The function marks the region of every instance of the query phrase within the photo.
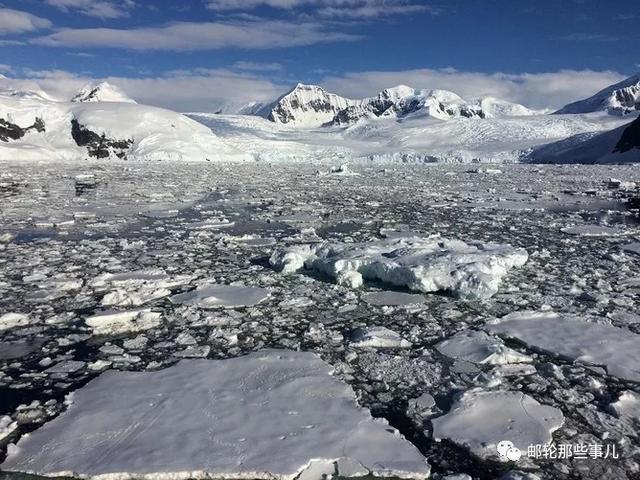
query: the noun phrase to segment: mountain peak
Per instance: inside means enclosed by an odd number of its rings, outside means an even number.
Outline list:
[[[76,103],[93,102],[113,102],[136,103],[136,102],[125,94],[120,88],[105,81],[103,81],[98,83],[88,84],[81,88],[75,96],[70,101]]]
[[[554,113],[559,114],[569,114],[588,113],[600,111],[605,111],[610,114],[620,116],[628,114],[634,111],[640,111],[640,72],[627,78],[615,84],[609,86],[601,90],[591,97],[567,105]]]

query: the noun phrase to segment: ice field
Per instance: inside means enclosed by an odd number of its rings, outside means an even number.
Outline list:
[[[633,166],[511,165],[490,166],[360,163],[339,170],[326,163],[150,163],[85,161],[64,163],[6,162],[0,180],[0,441],[3,471],[106,479],[271,478],[295,479],[352,478],[370,475],[395,478],[634,479],[640,472],[640,372],[639,257],[640,223],[628,182],[640,182],[640,174]],[[526,454],[530,444],[615,445],[617,458],[532,458]],[[524,454],[516,461],[501,461],[497,446],[503,441],[510,441]],[[0,473],[0,478],[33,479],[34,475]]]

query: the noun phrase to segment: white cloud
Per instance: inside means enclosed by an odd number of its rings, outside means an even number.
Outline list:
[[[532,74],[518,74],[459,72],[453,69],[437,70],[422,69],[402,72],[363,72],[327,77],[320,83],[330,91],[354,98],[373,95],[386,87],[404,83],[419,88],[437,88],[451,90],[465,97],[489,95],[521,103],[535,108],[558,107],[570,102],[591,96],[597,91],[624,78],[621,74],[609,71],[577,71],[563,70],[556,72]],[[215,111],[224,107],[236,107],[255,101],[264,102],[272,100],[287,90],[292,85],[281,85],[250,72],[240,72],[227,69],[200,69],[167,72],[159,77],[150,78],[110,77],[105,79],[125,90],[127,94],[141,103],[164,107],[179,111]],[[86,83],[102,80],[59,70],[36,71],[15,69],[3,64],[1,72],[15,75],[17,70],[23,78],[0,80],[0,88],[41,89],[61,99],[69,99]]]
[[[36,16],[27,12],[12,9],[0,8],[0,35],[15,34],[35,31],[41,29],[49,28],[53,25],[49,20]]]
[[[429,5],[423,1],[399,0],[208,0],[207,7],[216,11],[246,11],[262,6],[268,6],[273,8],[290,9],[305,7],[313,9],[319,16],[337,18],[359,18],[363,19],[394,15],[399,15],[415,13],[422,11],[427,11],[433,14],[439,13],[439,9]]]
[[[256,19],[200,23],[192,22],[175,23],[166,26],[124,29],[100,28],[74,29],[62,29],[49,35],[35,39],[33,43],[49,46],[61,46],[81,48],[101,47],[124,48],[138,50],[174,50],[178,51],[209,50],[224,48],[259,49],[266,49],[284,47],[303,46],[320,43],[357,40],[359,36],[330,30],[321,24],[310,22],[291,22]]]
[[[406,84],[416,88],[450,90],[464,97],[471,97],[488,95],[520,103],[533,108],[556,108],[573,101],[588,97],[605,87],[624,79],[625,75],[613,71],[567,70],[545,73],[524,73],[520,74],[461,72],[454,69],[416,69],[403,71],[373,71],[352,73],[336,76],[327,76],[319,83],[329,90],[342,95],[353,97],[373,95],[385,88],[401,84]]]
[[[231,67],[232,69],[246,71],[261,71],[266,72],[283,71],[283,66],[279,63],[267,63],[257,62],[243,61],[239,61],[234,63]]]
[[[131,0],[110,1],[106,0],[46,0],[46,3],[64,11],[76,11],[84,15],[106,19],[111,19],[124,17],[129,15],[128,10],[134,7],[135,3]]]
[[[0,88],[42,90],[61,100],[70,99],[85,84],[102,80],[106,80],[122,89],[131,97],[141,103],[168,108],[178,111],[215,111],[223,107],[241,106],[254,101],[265,101],[273,99],[285,88],[251,74],[234,72],[226,69],[198,69],[191,71],[173,71],[159,77],[151,78],[111,77],[100,79],[59,70],[36,71],[22,69],[21,73],[24,78],[0,79]]]

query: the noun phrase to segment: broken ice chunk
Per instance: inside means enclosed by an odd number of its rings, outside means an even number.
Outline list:
[[[610,404],[610,408],[614,413],[618,417],[628,416],[640,420],[640,394],[629,390],[622,391],[617,401]]]
[[[564,424],[564,416],[559,409],[541,404],[530,396],[516,391],[484,391],[477,388],[465,392],[457,398],[449,412],[445,415],[432,420],[433,426],[433,435],[436,440],[448,439],[466,447],[480,457],[498,457],[497,444],[502,441],[510,441],[517,448],[526,453],[528,445],[547,444],[552,440],[552,433]]]
[[[28,315],[20,313],[10,312],[0,316],[0,331],[6,330],[27,325],[31,322]]]
[[[270,264],[276,269],[288,274],[303,268],[316,271],[333,279],[339,284],[357,288],[366,280],[376,280],[422,292],[446,291],[458,297],[467,298],[488,298],[496,293],[502,279],[511,268],[523,265],[529,257],[524,249],[499,244],[450,240],[437,237],[402,237],[364,243],[326,243],[318,245],[298,245],[282,249],[276,249],[270,259]]]
[[[531,357],[516,351],[504,345],[503,341],[499,338],[488,335],[484,332],[472,330],[459,333],[436,345],[436,349],[442,354],[453,359],[460,359],[479,364],[499,365],[506,364],[528,362],[532,361]]]
[[[88,326],[92,328],[94,334],[99,335],[115,335],[128,332],[134,332],[147,330],[161,325],[161,313],[157,312],[152,312],[149,308],[123,311],[105,311],[87,318],[85,322]]]
[[[201,308],[207,309],[220,307],[225,308],[244,307],[253,306],[267,299],[270,295],[269,291],[263,288],[234,285],[216,285],[212,286],[204,286],[188,292],[172,296],[170,299],[172,303],[195,306]]]
[[[10,435],[18,426],[17,422],[13,421],[11,417],[5,415],[0,417],[0,441]]]
[[[358,348],[407,348],[411,347],[411,343],[404,339],[397,333],[383,326],[376,326],[372,327],[359,328],[352,334],[351,339],[352,341],[351,346]]]

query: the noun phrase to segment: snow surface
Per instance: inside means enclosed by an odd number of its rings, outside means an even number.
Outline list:
[[[523,393],[515,391],[486,391],[479,389],[470,389],[458,397],[447,414],[432,420],[433,428],[433,435],[436,440],[448,439],[466,447],[480,457],[498,457],[497,444],[502,441],[509,441],[522,451],[526,452],[529,445],[546,444],[552,440],[552,433],[564,424],[564,416],[559,409],[541,404],[533,398]]]
[[[390,117],[364,119],[346,127],[300,128],[284,124],[278,124],[256,116],[242,115],[220,115],[205,113],[189,113],[188,116],[210,127],[212,131],[230,145],[253,156],[260,161],[276,162],[289,161],[335,162],[376,160],[391,162],[431,163],[440,162],[517,162],[526,157],[527,152],[533,147],[565,139],[576,134],[607,131],[622,125],[629,120],[601,113],[584,115],[537,115],[480,119],[470,118],[453,118],[446,121],[431,117],[414,116],[400,120]]]
[[[565,164],[576,163],[601,164],[634,163],[640,162],[640,148],[632,148],[622,152],[617,150],[617,146],[626,130],[630,128],[635,122],[631,122],[601,133],[593,132],[576,134],[564,139],[534,148],[523,157],[524,161],[531,163],[552,163]]]
[[[357,406],[352,389],[331,376],[331,368],[313,353],[267,350],[228,360],[184,360],[176,365],[157,372],[107,372],[72,394],[70,407],[61,415],[20,440],[16,447],[10,448],[2,470],[30,472],[51,476],[74,474],[83,478],[112,479],[134,478],[138,479],[237,478],[274,478],[279,479],[316,478],[336,472],[345,476],[375,475],[417,479],[428,477],[429,467],[417,449],[383,420],[373,419],[369,412]]]
[[[62,160],[83,159],[87,157],[87,149],[77,145],[71,134],[71,122],[75,119],[85,128],[109,139],[121,141],[132,140],[132,144],[126,155],[129,160],[202,160],[211,159],[244,160],[253,158],[243,154],[227,144],[207,128],[183,115],[165,109],[123,102],[93,102],[75,103],[59,102],[32,95],[18,95],[14,92],[0,92],[0,118],[25,128],[33,124],[36,118],[44,120],[45,132],[30,130],[20,139],[0,143],[0,160]]]
[[[640,383],[640,336],[628,330],[604,324],[591,323],[553,312],[524,311],[511,313],[497,320],[486,328],[491,332],[507,338],[514,338],[534,348],[570,359],[577,362],[605,367],[609,375]]]
[[[413,291],[426,292],[446,291],[457,297],[466,298],[488,298],[496,293],[502,279],[511,268],[523,266],[529,256],[525,250],[506,245],[445,239],[437,237],[400,237],[358,244],[338,244],[328,243],[308,245],[296,245],[275,250],[269,261],[273,267],[286,273],[292,273],[304,268],[317,271],[335,280],[339,284],[355,288],[362,286],[364,280],[378,280],[396,286],[406,287]]]

